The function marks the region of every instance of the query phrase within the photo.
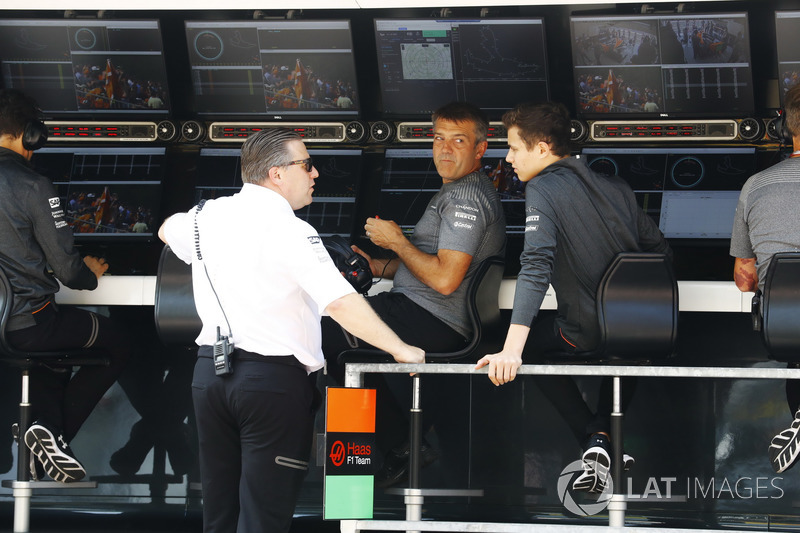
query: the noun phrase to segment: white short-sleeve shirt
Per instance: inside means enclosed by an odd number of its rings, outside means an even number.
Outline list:
[[[216,340],[216,327],[220,327],[223,334],[229,333],[225,319],[203,268],[204,263],[232,330],[235,347],[268,356],[293,355],[311,371],[321,368],[324,361],[321,348],[320,316],[329,303],[355,291],[335,267],[316,230],[306,222],[297,218],[286,200],[274,191],[257,185],[245,184],[240,192],[232,196],[208,201],[197,216],[202,262],[197,259],[194,227],[195,209],[169,217],[165,225],[165,237],[175,254],[192,267],[195,301],[203,326],[196,341],[198,345],[212,345]]]

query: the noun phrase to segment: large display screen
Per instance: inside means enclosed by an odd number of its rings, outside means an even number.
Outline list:
[[[723,14],[690,14],[618,16],[574,16],[570,18],[575,93],[578,113],[587,118],[600,118],[611,114],[635,115],[641,118],[674,117],[745,116],[753,113],[754,105],[747,13],[727,13]]]
[[[790,88],[800,82],[800,11],[779,11],[775,13],[776,19],[776,33],[778,68],[780,92],[780,103],[783,107],[785,94]]]
[[[620,176],[631,185],[643,210],[655,220],[665,237],[675,239],[730,239],[735,212],[741,188],[749,177],[756,172],[756,153],[753,147],[731,147],[727,148],[583,148],[582,153],[591,168],[601,174]]]
[[[314,227],[321,236],[339,235],[350,239],[354,230],[356,199],[360,182],[362,153],[361,149],[310,149],[308,151],[320,176],[315,181],[312,204],[294,212],[297,216],[306,221]],[[242,188],[240,156],[240,148],[202,148],[200,154],[200,160],[195,201],[233,195]]]
[[[493,119],[497,119],[507,110],[521,102],[549,100],[549,90],[544,25],[541,18],[519,19],[436,20],[432,19],[375,19],[375,30],[383,113],[388,116],[416,118],[427,117],[439,107],[452,101],[467,101],[480,107]]]
[[[335,118],[355,118],[359,113],[359,99],[349,20],[318,21],[266,20],[245,21],[186,21],[185,26],[193,90],[194,111],[200,115],[222,119],[255,117],[276,119],[294,117],[326,119]]]
[[[118,241],[153,238],[160,222],[159,213],[162,195],[161,183],[165,166],[165,147],[141,148],[107,148],[95,147],[52,148],[46,147],[37,151],[32,159],[35,169],[40,173],[52,179],[61,199],[67,222],[72,229],[77,242]]]
[[[171,96],[168,89],[160,29],[157,20],[93,20],[71,19],[49,20],[38,19],[34,20],[0,20],[0,58],[3,88],[17,88],[36,99],[47,118],[72,118],[98,116],[167,116],[171,105]]]

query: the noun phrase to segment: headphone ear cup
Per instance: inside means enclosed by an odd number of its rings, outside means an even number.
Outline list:
[[[24,129],[22,140],[23,147],[27,150],[34,151],[44,146],[48,137],[48,131],[46,126],[41,120],[32,120],[27,123]]]
[[[371,288],[373,278],[369,263],[364,257],[352,250],[345,239],[337,235],[333,235],[324,239],[324,245],[331,257],[335,265],[357,292],[364,294]]]

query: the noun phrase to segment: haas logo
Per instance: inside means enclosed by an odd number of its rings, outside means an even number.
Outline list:
[[[344,463],[345,457],[345,449],[344,445],[341,441],[337,441],[333,443],[329,456],[334,466],[339,467]]]

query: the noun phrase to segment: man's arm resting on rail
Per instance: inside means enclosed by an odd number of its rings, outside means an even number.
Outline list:
[[[355,293],[350,293],[335,300],[328,305],[325,310],[332,318],[350,333],[374,346],[391,354],[398,363],[424,363],[425,352],[420,348],[408,345],[399,338],[382,320],[363,297]]]
[[[475,368],[476,370],[488,365],[488,376],[492,383],[498,386],[514,380],[518,369],[522,363],[522,353],[526,342],[530,332],[530,327],[525,326],[518,324],[510,324],[503,350],[494,354],[488,354],[478,361]]]
[[[741,292],[755,292],[758,287],[758,277],[756,267],[756,258],[735,258],[734,271],[734,280],[737,287]]]

